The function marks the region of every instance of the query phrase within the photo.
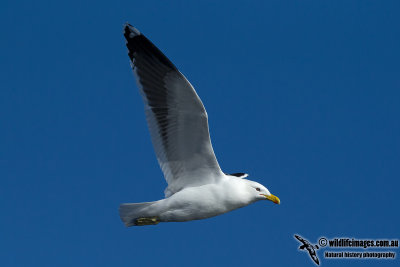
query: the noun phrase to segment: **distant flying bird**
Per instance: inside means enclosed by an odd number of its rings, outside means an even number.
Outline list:
[[[319,260],[318,258],[315,250],[319,249],[318,245],[313,245],[307,240],[298,235],[294,235],[296,239],[300,241],[303,245],[300,246],[299,249],[302,250],[306,249],[308,252],[312,260],[318,265],[319,265]]]
[[[226,174],[221,170],[214,153],[210,139],[208,125],[208,115],[198,95],[190,83],[165,55],[134,27],[129,24],[124,25],[124,34],[132,68],[144,101],[146,117],[156,155],[168,185],[165,191],[165,199],[152,202],[121,204],[119,210],[121,219],[127,227],[132,226],[152,225],[161,222],[179,222],[204,219],[222,214],[248,205],[259,200],[269,200],[277,204],[281,203],[279,198],[271,194],[267,188],[256,182],[245,179],[248,175],[244,173]]]

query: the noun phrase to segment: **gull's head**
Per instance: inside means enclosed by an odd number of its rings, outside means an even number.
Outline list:
[[[276,196],[270,193],[268,189],[264,186],[256,182],[248,180],[242,179],[245,181],[248,188],[248,190],[255,200],[268,200],[273,202],[276,204],[280,204],[280,199]]]

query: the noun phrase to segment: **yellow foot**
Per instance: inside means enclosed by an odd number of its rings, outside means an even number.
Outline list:
[[[134,225],[137,226],[151,225],[155,225],[159,223],[160,221],[161,220],[157,217],[141,217],[143,218],[139,218],[134,221]]]

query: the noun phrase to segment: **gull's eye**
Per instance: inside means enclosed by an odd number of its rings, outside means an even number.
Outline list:
[[[261,191],[261,189],[260,188],[256,188],[257,191]]]

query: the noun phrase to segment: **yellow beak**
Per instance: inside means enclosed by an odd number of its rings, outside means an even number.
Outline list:
[[[280,204],[280,199],[278,197],[271,194],[272,195],[267,195],[263,194],[266,198],[266,199],[271,201],[275,203],[276,204]]]

